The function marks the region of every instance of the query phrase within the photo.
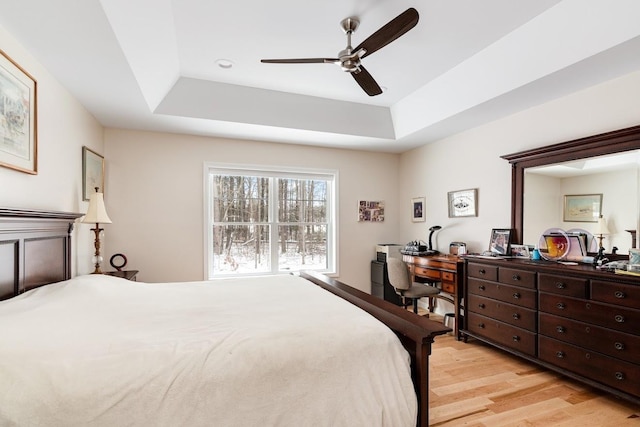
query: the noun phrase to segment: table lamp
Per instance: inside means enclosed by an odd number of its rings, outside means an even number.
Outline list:
[[[598,253],[594,260],[594,264],[598,264],[603,262],[606,258],[604,255],[603,239],[605,234],[611,234],[607,226],[606,220],[601,215],[597,221],[596,229],[593,234],[598,236],[599,246]]]
[[[603,216],[600,216],[598,220],[594,234],[598,236],[599,244],[599,248],[601,248],[604,250],[602,241],[603,241],[605,233],[606,234],[610,234],[606,221]]]
[[[93,260],[95,268],[92,274],[102,274],[100,266],[103,258],[100,255],[100,233],[104,230],[98,227],[100,223],[112,223],[105,209],[103,193],[99,193],[99,187],[95,187],[95,192],[90,196],[89,205],[87,213],[81,223],[95,223],[95,228],[91,229],[95,232],[95,253]]]

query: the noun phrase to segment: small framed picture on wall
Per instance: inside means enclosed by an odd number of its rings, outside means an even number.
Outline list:
[[[456,191],[448,192],[448,210],[450,218],[457,217],[474,217],[478,216],[478,189],[468,189]]]
[[[86,147],[83,147],[82,154],[83,176],[83,200],[88,202],[90,195],[96,192],[95,188],[99,188],[99,192],[104,193],[104,157],[92,150]]]
[[[358,222],[384,222],[384,201],[375,201],[360,200],[358,203]]]
[[[413,222],[424,222],[426,219],[426,215],[425,211],[427,206],[425,205],[426,201],[425,197],[418,197],[411,200],[411,209],[412,213],[411,216]]]

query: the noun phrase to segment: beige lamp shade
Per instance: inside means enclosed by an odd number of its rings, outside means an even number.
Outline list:
[[[603,217],[600,217],[597,222],[596,229],[593,234],[599,235],[610,234],[606,221]]]
[[[85,216],[82,221],[84,223],[113,223],[107,214],[104,202],[103,193],[95,192],[90,197],[88,210]]]

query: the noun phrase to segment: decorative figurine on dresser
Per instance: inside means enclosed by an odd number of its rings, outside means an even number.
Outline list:
[[[619,201],[604,186],[593,188],[601,177],[571,194],[548,193],[564,187],[547,185],[545,196],[550,200],[565,198],[565,206],[560,208],[554,223],[564,228],[540,230],[540,204],[528,199],[531,195],[531,175],[526,173],[528,169],[606,155],[636,153],[640,150],[640,126],[504,156],[512,165],[512,242],[517,246],[535,247],[540,259],[524,256],[475,257],[470,255],[465,258],[464,286],[466,311],[464,326],[461,331],[463,338],[473,337],[547,368],[634,403],[640,405],[640,253],[637,249],[635,229],[640,215],[628,206],[638,206],[637,199]],[[529,216],[526,207],[537,206],[536,216]],[[639,194],[637,184],[628,194]],[[544,217],[546,222],[555,212],[551,206],[552,212]],[[629,231],[632,235],[632,243],[628,244]],[[579,185],[571,181],[572,189]],[[580,198],[590,202],[585,205]]]

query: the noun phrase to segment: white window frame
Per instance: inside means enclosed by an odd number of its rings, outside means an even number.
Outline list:
[[[338,271],[338,251],[337,236],[338,174],[338,170],[305,168],[297,167],[236,164],[205,162],[204,167],[204,237],[204,278],[208,280],[226,277],[257,276],[283,274],[283,272],[278,272],[277,251],[271,250],[272,259],[270,272],[245,273],[234,275],[215,275],[213,269],[213,220],[212,216],[213,192],[213,175],[220,174],[234,174],[283,178],[312,179],[320,179],[328,181],[327,222],[327,270],[315,270],[328,275],[336,275]],[[278,219],[275,206],[270,202],[270,224],[278,225]]]

